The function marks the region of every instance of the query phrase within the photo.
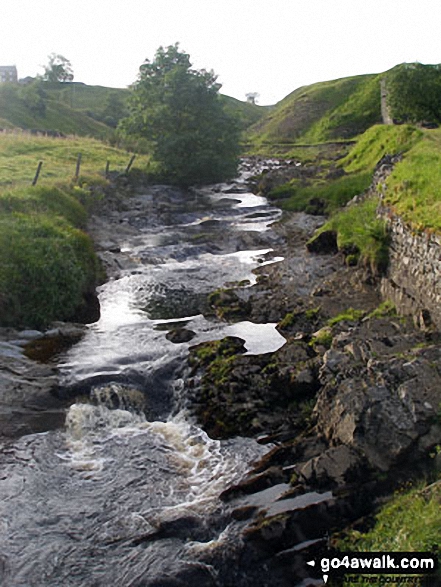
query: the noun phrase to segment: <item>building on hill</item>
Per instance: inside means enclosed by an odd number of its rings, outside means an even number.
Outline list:
[[[17,70],[16,66],[0,66],[0,83],[9,82],[16,82],[18,81],[18,77]]]

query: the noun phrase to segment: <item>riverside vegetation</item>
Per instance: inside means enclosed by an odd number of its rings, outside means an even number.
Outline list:
[[[339,251],[352,271],[374,282],[387,266],[388,235],[384,223],[376,218],[378,194],[369,189],[376,165],[385,155],[402,155],[386,181],[385,202],[417,230],[440,231],[441,131],[408,125],[380,126],[379,76],[359,76],[298,89],[249,129],[245,146],[249,155],[273,154],[300,161],[302,166],[286,165],[279,171],[255,178],[256,189],[286,210],[328,215],[327,221],[310,240],[308,246]],[[107,159],[113,169],[124,169],[128,153],[90,139],[66,139],[5,134],[0,136],[0,240],[4,254],[0,262],[0,315],[3,325],[43,327],[55,319],[71,319],[103,275],[86,230],[88,213],[97,211],[110,186],[101,173]],[[288,421],[291,433],[302,434],[321,416],[315,402],[319,385],[325,386],[330,396],[338,390],[337,375],[322,363],[326,350],[340,351],[347,342],[344,338],[347,325],[362,339],[374,320],[383,320],[384,338],[393,338],[392,331],[402,328],[411,343],[389,359],[405,371],[407,359],[417,357],[427,362],[436,362],[436,339],[409,332],[397,319],[391,306],[347,308],[337,312],[325,295],[323,304],[305,305],[298,298],[292,298],[278,326],[285,333],[304,332],[304,340],[290,340],[290,351],[276,358],[266,357],[257,366],[263,375],[253,380],[259,401],[267,401],[264,409],[269,427]],[[389,504],[379,510],[377,524],[364,536],[365,527],[354,528],[335,544],[362,550],[427,550],[440,540],[438,517],[439,488],[435,472],[424,470],[432,484],[426,488],[418,486],[392,499]],[[231,409],[235,396],[233,384],[245,377],[239,345],[234,341],[199,348],[193,356],[193,370],[206,369],[202,387],[206,405],[198,407],[200,417],[215,435],[226,436],[236,433],[249,433],[250,404]],[[6,128],[16,125],[21,112],[5,115],[13,90],[0,87],[0,117]],[[32,178],[29,167],[44,158],[44,186],[33,188],[26,186]],[[83,152],[84,174],[77,183],[61,181],[72,176],[77,152]],[[137,159],[137,170],[155,176],[155,163],[146,155]],[[83,127],[81,132],[105,136],[111,126],[99,121],[97,127]],[[68,86],[60,83],[52,88],[60,101],[69,99]],[[354,349],[351,369],[368,369]],[[245,308],[247,315],[264,311],[257,299]],[[250,432],[261,433],[259,403]],[[270,291],[263,275],[258,286],[265,296]],[[289,389],[286,397],[276,406],[275,399],[282,389]],[[213,400],[218,401],[216,418],[208,409]],[[222,308],[222,316],[235,315],[238,304],[234,296],[235,313]],[[293,390],[302,390],[295,399],[289,393]],[[436,462],[435,448],[427,459]],[[276,310],[267,306],[266,319]],[[295,443],[284,449],[296,453]],[[229,406],[220,405],[227,393]],[[412,473],[404,468],[403,479]],[[397,534],[408,540],[396,541]],[[390,479],[383,484],[390,490]],[[369,358],[379,363],[378,355]],[[292,475],[293,487],[298,479]],[[283,435],[290,432],[282,426]]]
[[[0,137],[0,240],[3,253],[0,260],[0,321],[2,325],[42,328],[52,321],[73,319],[93,293],[97,284],[104,276],[94,252],[93,243],[85,231],[89,213],[98,209],[110,185],[103,175],[106,162],[110,161],[110,169],[123,171],[127,165],[129,155],[124,151],[103,144],[95,139],[79,138],[68,139],[30,136],[26,134],[2,133]],[[39,186],[30,186],[39,159],[44,161]],[[82,173],[77,180],[73,180],[77,156],[80,151],[83,159]],[[141,155],[138,159],[139,170],[146,170],[149,158]]]

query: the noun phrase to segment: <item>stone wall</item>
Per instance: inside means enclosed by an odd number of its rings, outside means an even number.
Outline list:
[[[384,77],[381,81],[380,89],[381,99],[381,110],[383,123],[389,125],[393,124],[393,121],[387,101],[388,93],[387,94],[386,80]]]
[[[399,313],[413,316],[417,324],[421,327],[426,327],[433,325],[441,330],[441,238],[426,233],[418,234],[403,222],[401,218],[393,214],[385,208],[380,208],[380,214],[386,218],[389,226],[391,239],[389,268],[386,277],[382,279],[381,288],[381,293],[384,298],[389,299],[395,304]]]
[[[380,195],[379,216],[384,218],[388,223],[391,241],[389,252],[389,264],[387,274],[381,281],[381,294],[383,298],[391,300],[395,305],[400,314],[413,316],[416,324],[424,329],[432,325],[441,330],[441,238],[425,232],[418,232],[406,223],[389,209],[382,204],[383,196],[386,189],[385,180],[401,157],[397,156],[386,156],[379,163],[376,170],[371,190]]]

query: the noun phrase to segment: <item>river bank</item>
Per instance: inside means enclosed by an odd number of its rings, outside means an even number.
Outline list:
[[[370,516],[392,491],[417,479],[437,479],[441,430],[438,414],[441,397],[439,390],[441,349],[439,335],[434,328],[416,329],[412,318],[398,317],[392,305],[380,300],[379,277],[364,268],[347,267],[335,244],[324,240],[317,253],[304,253],[315,220],[302,214],[286,215],[275,231],[283,236],[283,244],[277,253],[285,259],[276,265],[256,271],[259,280],[250,297],[238,288],[229,293],[230,301],[236,296],[247,299],[247,306],[240,316],[257,320],[274,320],[288,341],[278,352],[258,357],[249,357],[235,340],[210,348],[204,345],[191,349],[187,383],[192,409],[209,433],[224,438],[236,434],[258,436],[261,443],[271,442],[277,445],[241,483],[224,493],[224,499],[234,505],[233,516],[244,521],[241,531],[251,568],[268,568],[267,581],[277,576],[277,585],[289,585],[293,576],[304,579],[303,585],[315,584],[305,562],[330,548],[329,535],[361,520],[360,529],[368,529]],[[253,575],[256,584],[265,584],[260,570]]]

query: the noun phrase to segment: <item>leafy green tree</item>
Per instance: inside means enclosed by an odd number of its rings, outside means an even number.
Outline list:
[[[43,81],[56,82],[68,82],[73,81],[74,77],[72,66],[70,61],[63,56],[58,54],[53,53],[47,57],[49,59],[48,63],[44,68],[45,71],[42,77]]]
[[[35,80],[30,84],[20,88],[20,96],[25,106],[32,112],[40,116],[45,116],[46,112],[46,108],[47,94],[43,86],[44,84],[39,80]]]
[[[179,44],[165,48],[160,46],[153,61],[146,60],[140,68],[139,78],[132,88],[132,94],[129,100],[129,116],[123,120],[120,126],[124,133],[146,138],[152,144],[153,157],[159,164],[161,171],[168,180],[183,186],[220,181],[233,176],[236,172],[239,150],[239,130],[235,120],[225,112],[219,92],[220,87],[213,72],[192,69],[189,55],[179,50]]]
[[[123,100],[115,93],[109,93],[106,100],[104,108],[102,112],[102,121],[112,127],[116,128],[118,124],[119,120],[123,118],[126,113],[127,108],[126,107]]]
[[[400,65],[388,73],[386,81],[388,96],[387,101],[393,118],[397,121],[415,123],[423,122],[428,123],[437,123],[441,121],[441,70],[439,65],[425,65],[418,63]]]

